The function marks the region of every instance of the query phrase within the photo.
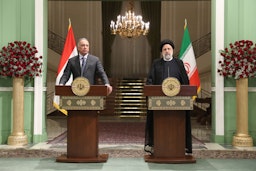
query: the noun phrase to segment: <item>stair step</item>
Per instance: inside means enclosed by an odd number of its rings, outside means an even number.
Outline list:
[[[135,87],[131,88],[118,88],[118,86],[115,92],[143,92],[143,88],[145,87],[141,88],[135,88],[137,87],[133,88]]]
[[[137,86],[123,85],[118,85],[117,88],[122,89],[141,89],[145,86]]]
[[[122,114],[144,114],[147,112],[145,111],[115,111],[115,113]]]
[[[117,96],[116,99],[118,100],[122,99],[120,100],[125,99],[137,99],[135,100],[142,99],[147,99],[143,96],[129,96],[125,95],[127,96]]]
[[[116,114],[120,114],[121,116],[125,115],[129,115],[129,116],[133,115],[136,116],[141,115],[145,115],[147,110],[146,102],[146,98],[143,94],[143,90],[145,82],[145,79],[124,79],[117,81],[117,83],[115,97],[115,109],[114,109]]]
[[[147,110],[147,107],[138,107],[124,106],[118,106],[120,107],[115,107],[115,109],[122,110]]]
[[[145,103],[146,101],[147,100],[135,99],[118,99],[114,101],[117,102],[121,104],[123,102],[128,102],[141,103]]]
[[[132,96],[130,95],[135,96],[140,96],[144,94],[141,92],[136,93],[132,92],[119,92],[121,93],[116,93],[116,96],[120,96],[127,95]]]
[[[142,103],[121,103],[117,105],[115,106],[148,106],[146,104]]]

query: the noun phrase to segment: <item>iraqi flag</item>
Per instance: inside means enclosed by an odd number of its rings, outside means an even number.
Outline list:
[[[190,84],[190,85],[197,86],[197,93],[199,93],[201,88],[200,84],[200,80],[198,71],[194,52],[190,38],[190,35],[187,26],[187,22],[185,19],[184,33],[181,46],[179,57],[183,62],[189,78]]]
[[[58,68],[57,72],[56,85],[60,85],[59,84],[60,79],[63,74],[65,68],[69,59],[70,58],[74,56],[78,55],[78,53],[74,36],[73,31],[70,20],[69,19],[69,24],[68,31],[65,42],[62,54]],[[67,111],[65,109],[61,109],[59,106],[59,96],[56,96],[55,94],[54,99],[53,106],[57,109],[61,111],[63,114],[67,115]],[[71,85],[73,79],[71,74],[71,76],[69,80],[66,84],[67,85]]]

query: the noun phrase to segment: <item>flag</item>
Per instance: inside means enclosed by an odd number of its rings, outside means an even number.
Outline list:
[[[62,75],[69,59],[70,58],[74,56],[78,55],[78,53],[74,36],[73,31],[70,20],[69,19],[69,24],[68,31],[65,42],[62,54],[58,68],[57,72],[56,85],[59,85],[59,82]],[[56,96],[55,94],[54,99],[53,106],[64,114],[67,115],[67,111],[65,109],[61,109],[59,105],[59,96]],[[71,76],[69,80],[66,84],[67,85],[71,85],[73,79],[71,74]]]
[[[198,71],[194,52],[190,38],[190,35],[187,26],[187,22],[185,18],[185,20],[184,33],[181,46],[179,57],[183,62],[187,73],[189,78],[190,85],[197,86],[197,93],[199,93],[201,89],[200,80]]]

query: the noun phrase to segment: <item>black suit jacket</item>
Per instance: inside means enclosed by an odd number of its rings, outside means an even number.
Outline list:
[[[88,54],[84,71],[81,74],[81,70],[80,61],[79,55],[73,57],[69,59],[67,64],[64,70],[64,72],[60,80],[59,84],[64,84],[64,86],[69,79],[72,73],[74,79],[82,76],[88,79],[91,85],[94,85],[95,83],[96,76],[97,76],[101,79],[104,84],[109,84],[109,82],[108,78],[100,61],[98,57]]]

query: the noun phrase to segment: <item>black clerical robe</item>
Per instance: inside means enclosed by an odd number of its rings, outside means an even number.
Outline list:
[[[150,71],[147,78],[146,84],[151,85],[161,85],[164,79],[168,77],[174,77],[178,79],[180,81],[181,85],[189,85],[189,79],[184,66],[183,61],[177,58],[174,58],[170,61],[166,61],[162,58],[158,58],[153,61]],[[145,141],[145,145],[153,146],[154,141],[153,132],[153,111],[148,110],[147,115],[146,128]],[[191,128],[190,113],[188,110],[186,113],[186,152],[191,153],[192,153],[192,141]]]

